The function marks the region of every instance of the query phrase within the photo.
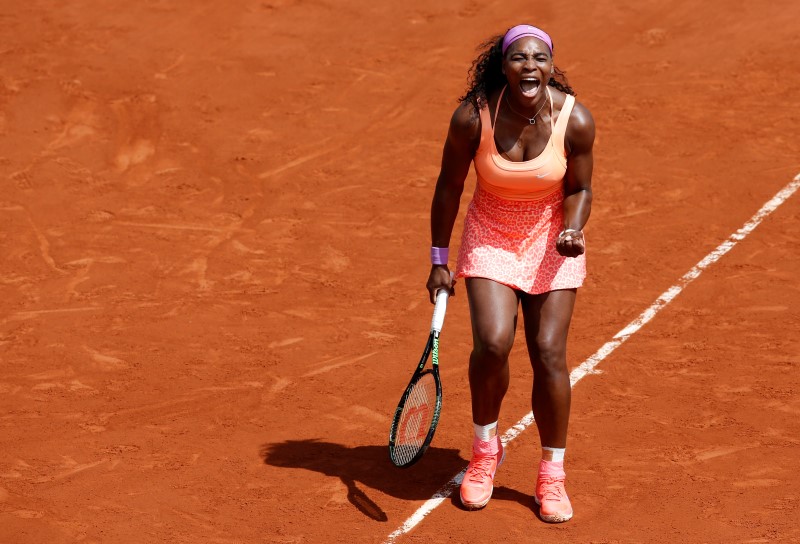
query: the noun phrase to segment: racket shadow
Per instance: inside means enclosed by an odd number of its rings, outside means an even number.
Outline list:
[[[373,489],[394,497],[406,500],[427,500],[446,481],[465,466],[466,462],[456,449],[430,447],[422,459],[410,469],[399,469],[390,462],[386,445],[373,445],[352,447],[320,440],[290,440],[285,442],[264,444],[259,452],[265,464],[276,467],[309,470],[342,479],[348,490],[347,500],[364,515],[374,520],[384,522],[388,521],[388,516],[359,486]]]

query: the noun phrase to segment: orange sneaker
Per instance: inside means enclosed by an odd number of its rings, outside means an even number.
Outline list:
[[[493,490],[493,480],[497,469],[503,462],[505,456],[504,447],[497,437],[498,450],[496,454],[477,451],[474,444],[473,449],[473,455],[465,473],[460,488],[460,498],[464,507],[471,510],[483,508],[490,500]]]
[[[565,480],[565,474],[563,470],[557,471],[549,470],[545,472],[540,469],[535,490],[535,503],[540,506],[540,516],[542,520],[552,523],[559,523],[569,521],[573,516],[573,509],[566,493],[564,484]]]

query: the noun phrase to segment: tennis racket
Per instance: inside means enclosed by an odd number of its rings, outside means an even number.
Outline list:
[[[439,419],[442,401],[442,389],[438,366],[439,360],[439,336],[443,325],[449,293],[445,288],[437,292],[430,332],[424,351],[410,382],[404,392],[396,409],[390,431],[389,444],[390,459],[397,467],[409,467],[420,459],[432,441]],[[432,368],[424,371],[429,355],[432,360]]]

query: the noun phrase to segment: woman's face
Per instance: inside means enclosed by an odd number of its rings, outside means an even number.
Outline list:
[[[533,37],[524,37],[512,43],[507,50],[503,60],[502,70],[508,82],[509,89],[520,102],[536,103],[544,91],[553,71],[553,63],[549,48],[545,42]]]

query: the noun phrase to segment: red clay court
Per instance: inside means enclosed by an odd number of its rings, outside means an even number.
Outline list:
[[[466,367],[471,341],[465,291],[459,282],[442,335],[443,415],[433,446],[418,465],[402,471],[390,465],[386,447],[391,416],[427,335],[428,212],[447,126],[478,43],[520,21],[547,28],[556,41],[556,61],[597,121],[593,215],[587,228],[589,279],[580,291],[570,338],[570,368],[587,359],[800,173],[800,5],[796,2],[635,2],[401,2],[270,0],[227,2],[32,2],[0,5],[0,278],[2,309],[0,316],[0,542],[7,544],[74,543],[381,543],[467,463],[472,433]],[[533,427],[512,442],[491,503],[482,512],[466,512],[450,497],[397,543],[443,542],[484,544],[487,532],[503,542],[658,543],[800,542],[800,195],[795,194],[575,387],[567,458],[568,486],[576,517],[566,525],[548,526],[534,516],[532,497],[539,446]],[[520,335],[499,428],[504,431],[529,410],[530,369]],[[461,216],[475,183],[470,173]]]

